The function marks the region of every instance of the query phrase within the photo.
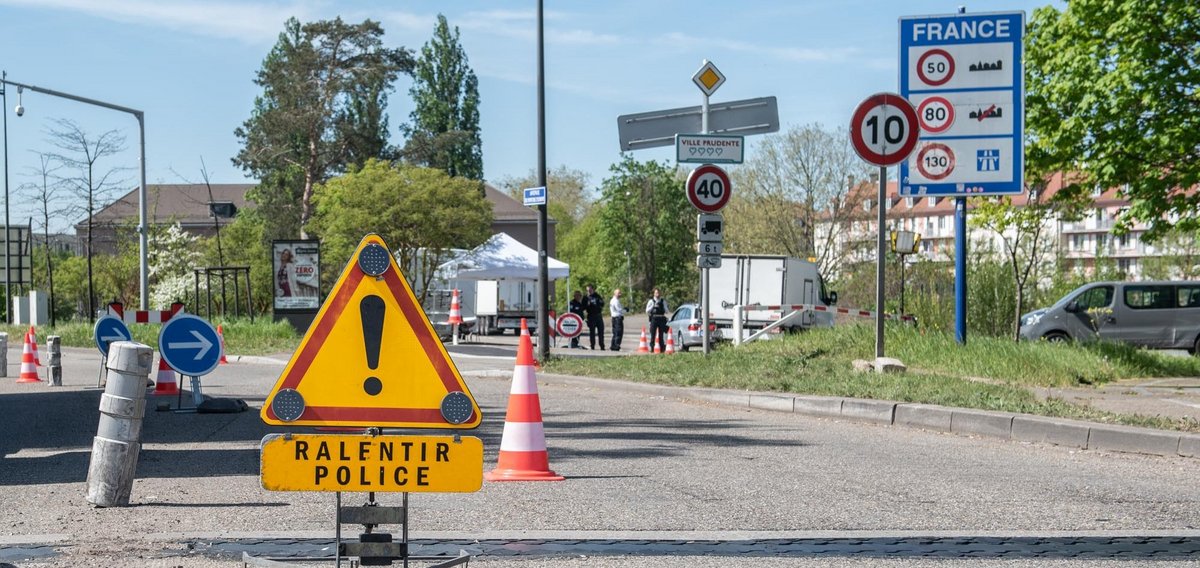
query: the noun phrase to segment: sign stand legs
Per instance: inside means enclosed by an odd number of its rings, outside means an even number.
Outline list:
[[[961,345],[965,345],[967,341],[967,287],[966,283],[967,269],[966,263],[968,243],[966,217],[966,197],[957,197],[955,207],[955,339]]]

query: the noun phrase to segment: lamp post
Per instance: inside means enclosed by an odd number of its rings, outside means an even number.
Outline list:
[[[25,88],[31,91],[132,114],[138,120],[140,153],[139,220],[138,224],[139,244],[139,275],[140,309],[148,309],[148,270],[147,251],[148,245],[145,146],[144,112],[123,106],[49,89],[7,80],[6,75],[0,78],[0,86],[12,85],[17,87],[19,92]],[[6,219],[5,252],[7,260],[7,223],[8,207],[6,180]],[[5,151],[7,158],[7,143]],[[94,313],[88,317],[95,317]],[[18,112],[18,117],[23,113]]]
[[[3,241],[5,261],[4,265],[5,277],[5,294],[4,298],[6,315],[5,322],[10,324],[14,323],[11,317],[11,292],[10,249],[8,240],[10,219],[9,218],[9,174],[7,132],[7,106],[6,71],[0,73],[0,95],[3,99],[2,105],[3,121],[4,169],[4,232]]]
[[[900,264],[900,293],[898,314],[904,316],[905,278],[906,256],[915,253],[921,237],[921,235],[912,231],[900,230],[896,230],[891,233],[892,250],[899,256]]]

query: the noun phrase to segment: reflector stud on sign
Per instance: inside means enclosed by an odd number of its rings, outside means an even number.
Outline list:
[[[366,274],[372,276],[380,276],[387,270],[390,264],[388,251],[382,246],[372,243],[363,248],[360,254],[358,263],[361,270]]]
[[[440,409],[442,415],[446,421],[452,424],[461,424],[466,422],[471,418],[473,411],[472,401],[470,397],[461,392],[449,392],[442,400]]]
[[[293,389],[281,389],[272,400],[271,407],[277,417],[284,421],[290,422],[299,418],[303,413],[305,409],[305,403],[302,395],[297,391]]]

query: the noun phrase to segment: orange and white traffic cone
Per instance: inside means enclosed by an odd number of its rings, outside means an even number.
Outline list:
[[[220,353],[219,364],[229,364],[226,356],[225,341],[223,337],[223,332],[222,325],[218,324],[217,329],[217,334],[220,340]],[[160,375],[161,373],[161,367],[160,369]]]
[[[154,395],[173,395],[179,393],[177,378],[174,371],[160,355],[159,360],[160,361],[159,368],[156,379]]]
[[[523,319],[522,328],[497,465],[495,469],[483,475],[487,481],[561,481],[564,477],[550,470],[540,407],[540,399],[537,391],[532,342]]]
[[[35,361],[31,346],[31,338],[28,332],[25,335],[19,376],[16,383],[30,383],[41,382],[37,372]]]
[[[459,345],[459,327],[463,322],[459,297],[459,291],[455,288],[452,292],[452,296],[449,314],[447,322],[451,326],[452,344]]]
[[[665,354],[675,354],[675,347],[672,333],[667,333],[666,346]]]
[[[646,328],[644,326],[641,331],[638,348],[637,347],[636,353],[641,354],[645,354],[650,353],[647,342],[646,332]]]
[[[34,326],[31,326],[29,330],[28,335],[30,339],[32,352],[35,365],[38,366],[42,366],[39,356],[35,330]]]

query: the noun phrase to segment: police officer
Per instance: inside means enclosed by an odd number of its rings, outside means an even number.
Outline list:
[[[586,286],[587,294],[583,299],[583,303],[586,313],[586,319],[589,330],[590,348],[596,350],[597,338],[599,339],[599,346],[601,350],[605,350],[604,339],[604,325],[602,315],[606,303],[603,299],[595,290],[594,286],[590,284]]]
[[[660,352],[666,353],[665,338],[668,331],[667,324],[669,307],[665,299],[661,297],[659,288],[654,288],[652,298],[647,302],[645,311],[649,317],[649,321],[651,330],[650,345],[652,349],[657,337]]]

